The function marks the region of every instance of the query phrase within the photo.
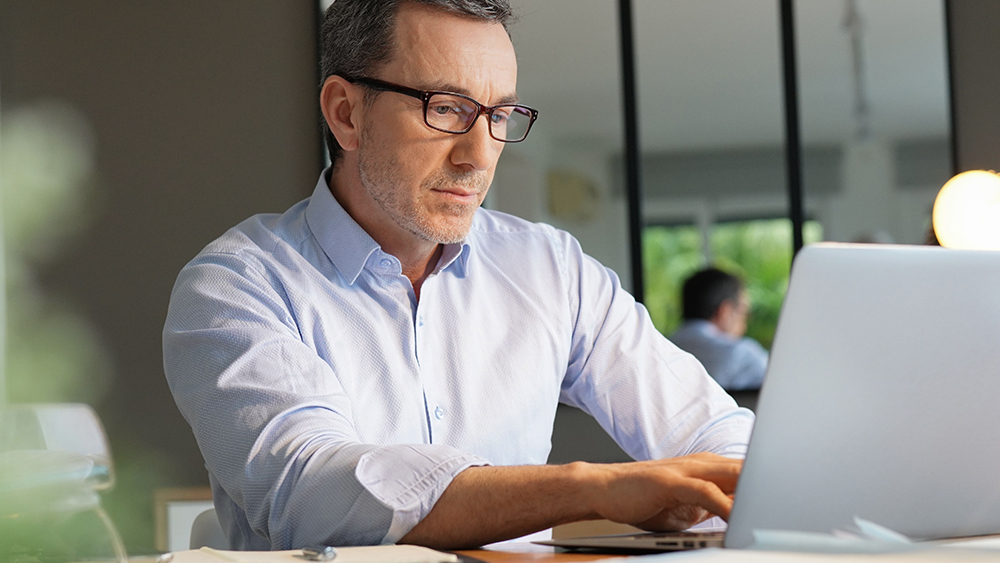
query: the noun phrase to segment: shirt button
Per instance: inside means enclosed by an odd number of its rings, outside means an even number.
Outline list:
[[[388,259],[387,258],[380,261],[380,265],[384,268],[387,268],[391,266],[392,262]]]
[[[421,328],[424,324],[424,320],[422,315],[420,316],[418,316],[418,326],[421,326]]]
[[[434,411],[434,415],[436,419],[441,420],[444,416],[444,409],[439,406],[437,407],[436,407]]]

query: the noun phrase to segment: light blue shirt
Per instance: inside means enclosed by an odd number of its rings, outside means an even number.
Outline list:
[[[209,470],[217,510],[233,547],[243,549],[288,549],[314,543],[345,545],[395,543],[426,515],[456,474],[473,465],[545,464],[559,400],[589,412],[631,457],[645,460],[705,451],[742,457],[754,417],[731,400],[695,360],[659,335],[644,308],[622,289],[615,274],[584,254],[569,233],[480,208],[464,243],[446,246],[438,266],[422,285],[419,304],[398,260],[385,252],[338,204],[321,178],[312,196],[281,215],[254,215],[213,242],[182,270],[173,291],[163,337],[165,373],[179,408],[192,427]]]
[[[731,391],[758,389],[763,382],[769,357],[768,351],[755,340],[748,337],[737,338],[724,332],[708,320],[696,319],[685,321],[681,326],[670,338],[673,343],[692,354],[704,365],[711,376],[724,388]]]

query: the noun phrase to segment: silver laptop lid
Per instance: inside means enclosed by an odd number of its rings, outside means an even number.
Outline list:
[[[822,244],[804,248],[795,260],[788,293],[782,309],[767,375],[758,404],[758,416],[738,488],[725,546],[742,548],[752,543],[753,529],[778,529],[828,532],[835,528],[850,528],[855,514],[915,538],[935,538],[1000,532],[1000,252],[950,250],[933,247]]]

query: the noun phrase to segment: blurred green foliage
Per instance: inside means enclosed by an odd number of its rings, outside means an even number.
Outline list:
[[[6,299],[7,333],[5,367],[7,400],[13,403],[53,402],[82,402],[94,405],[100,402],[113,378],[113,362],[99,332],[77,305],[39,282],[40,270],[64,253],[69,242],[92,223],[100,199],[95,167],[96,146],[91,128],[85,117],[68,105],[53,100],[4,109],[0,132],[0,191]]]
[[[5,365],[0,381],[9,403],[83,403],[99,406],[114,380],[115,362],[98,328],[77,303],[41,282],[43,268],[64,256],[74,238],[92,226],[105,202],[96,168],[96,138],[85,116],[64,103],[51,100],[16,106],[5,106],[0,126],[0,197],[2,201],[3,277],[6,295],[6,350],[0,357]],[[105,560],[109,557],[108,536],[92,511],[76,513],[0,516],[0,563],[63,561],[83,559]],[[115,443],[111,446],[118,466],[118,485],[104,500],[115,522],[146,552],[151,551],[153,528],[151,489],[163,483],[163,455],[156,453],[155,446]],[[4,485],[16,486],[0,471],[0,496],[4,495]]]
[[[0,560],[4,563],[65,563],[77,561],[114,562],[114,552],[108,534],[97,515],[92,510],[78,513],[64,514],[40,514],[14,519],[8,518],[0,523]]]
[[[790,221],[786,219],[765,219],[714,224],[708,240],[713,265],[741,277],[745,282],[752,305],[747,331],[747,335],[757,340],[767,348],[771,346],[781,306],[787,287],[792,255],[792,234]],[[646,227],[643,234],[643,250],[645,285],[645,304],[657,329],[668,337],[681,323],[681,288],[686,278],[707,264],[702,251],[702,235],[694,225]],[[806,244],[822,240],[822,228],[817,222],[806,222],[804,237]]]

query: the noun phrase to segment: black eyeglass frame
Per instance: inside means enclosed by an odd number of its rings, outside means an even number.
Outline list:
[[[420,90],[377,79],[362,77],[351,77],[340,75],[344,79],[354,84],[360,84],[375,90],[393,92],[409,96],[421,100],[423,107],[423,115],[425,124],[432,129],[449,134],[463,134],[469,132],[474,126],[480,115],[488,115],[487,123],[490,136],[495,140],[507,143],[515,143],[523,141],[527,136],[538,115],[538,110],[522,104],[508,103],[486,106],[466,95],[450,91]],[[445,95],[459,97],[472,103],[477,109],[475,116],[464,130],[449,130],[432,125],[428,120],[427,116],[429,100],[435,95]],[[491,119],[494,111],[501,108],[518,108],[527,111],[530,117],[528,123],[522,136],[518,139],[510,139],[498,138],[493,132],[492,127],[493,123]]]

